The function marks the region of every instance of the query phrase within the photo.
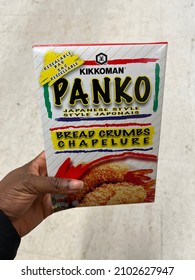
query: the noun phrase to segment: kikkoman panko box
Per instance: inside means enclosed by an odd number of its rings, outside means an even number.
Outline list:
[[[42,123],[48,175],[63,178],[73,178],[83,180],[84,186],[80,192],[66,196],[58,195],[52,195],[52,201],[54,209],[66,209],[74,207],[96,206],[126,204],[153,202],[155,197],[156,179],[159,144],[165,73],[167,46],[167,42],[150,43],[102,44],[90,44],[37,45],[33,46],[34,63],[38,85],[38,94],[41,111]]]

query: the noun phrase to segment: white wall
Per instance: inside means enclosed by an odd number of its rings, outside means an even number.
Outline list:
[[[195,259],[195,253],[195,149],[194,145],[195,127],[195,0],[189,0],[87,0],[0,0],[0,133],[1,137],[0,150],[0,177],[2,178],[8,171],[29,161],[43,149],[43,144],[38,99],[36,93],[36,85],[31,48],[32,44],[45,43],[139,42],[164,41],[169,41],[161,140],[160,149],[156,203],[148,205],[133,205],[69,210],[65,212],[58,213],[50,217],[30,234],[23,238],[18,254],[17,259]]]

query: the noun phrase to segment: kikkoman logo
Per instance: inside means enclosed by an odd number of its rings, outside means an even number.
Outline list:
[[[97,63],[102,65],[103,63],[104,65],[107,61],[107,55],[103,53],[100,53],[96,55],[96,61]]]
[[[100,66],[94,67],[90,67],[80,68],[80,75],[101,75],[118,74],[124,74],[125,68],[126,67],[112,67],[114,66],[108,67],[104,67],[104,63],[105,65],[108,61],[108,59],[107,55],[101,52],[95,56],[95,62]],[[90,65],[92,65],[94,66],[94,63]],[[100,65],[103,65],[102,68]],[[93,60],[92,62],[94,62]],[[87,64],[89,65],[91,64]]]

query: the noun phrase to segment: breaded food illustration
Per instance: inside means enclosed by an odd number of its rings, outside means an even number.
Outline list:
[[[141,186],[137,186],[130,184],[127,182],[121,182],[119,183],[114,183],[104,184],[99,187],[96,188],[91,192],[87,194],[78,206],[82,207],[83,206],[93,206],[123,204],[138,203],[143,202],[146,198],[146,193],[145,189]]]
[[[83,189],[78,193],[69,196],[69,200],[76,200],[81,201],[81,200],[85,195],[86,194],[90,192],[97,187],[105,183],[112,183],[123,182],[125,174],[129,171],[129,166],[125,164],[109,163],[105,163],[107,164],[102,164],[94,167],[89,170],[81,179],[84,183]]]
[[[139,203],[144,202],[148,200],[152,201],[155,188],[150,189],[155,185],[155,180],[151,180],[150,176],[147,175],[153,171],[152,169],[144,169],[132,170],[132,167],[124,162],[118,161],[114,163],[108,163],[100,164],[89,169],[85,175],[81,178],[84,182],[84,186],[82,190],[78,193],[74,194],[68,196],[68,203],[75,203],[79,207],[88,206],[109,205],[122,204]]]
[[[115,191],[116,192],[114,196],[109,200],[107,204],[109,205],[122,204],[139,203],[144,201],[146,197],[146,193],[145,189],[141,186],[138,186],[132,185],[126,182],[122,183],[112,184],[109,184],[108,188]]]

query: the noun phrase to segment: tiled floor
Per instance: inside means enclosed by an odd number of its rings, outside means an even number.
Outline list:
[[[159,162],[157,192],[156,203],[149,205],[136,205],[70,210],[53,215],[31,233],[23,238],[18,254],[17,259],[195,259],[195,147],[195,16],[195,0],[163,0],[114,0],[100,1],[84,0],[80,1],[74,0],[0,0],[0,116],[1,137],[0,152],[0,176],[2,177],[10,170],[28,161],[43,149],[42,134],[39,109],[35,92],[37,85],[35,81],[31,48],[32,44],[43,43],[57,43],[163,41],[169,42],[165,92]]]

